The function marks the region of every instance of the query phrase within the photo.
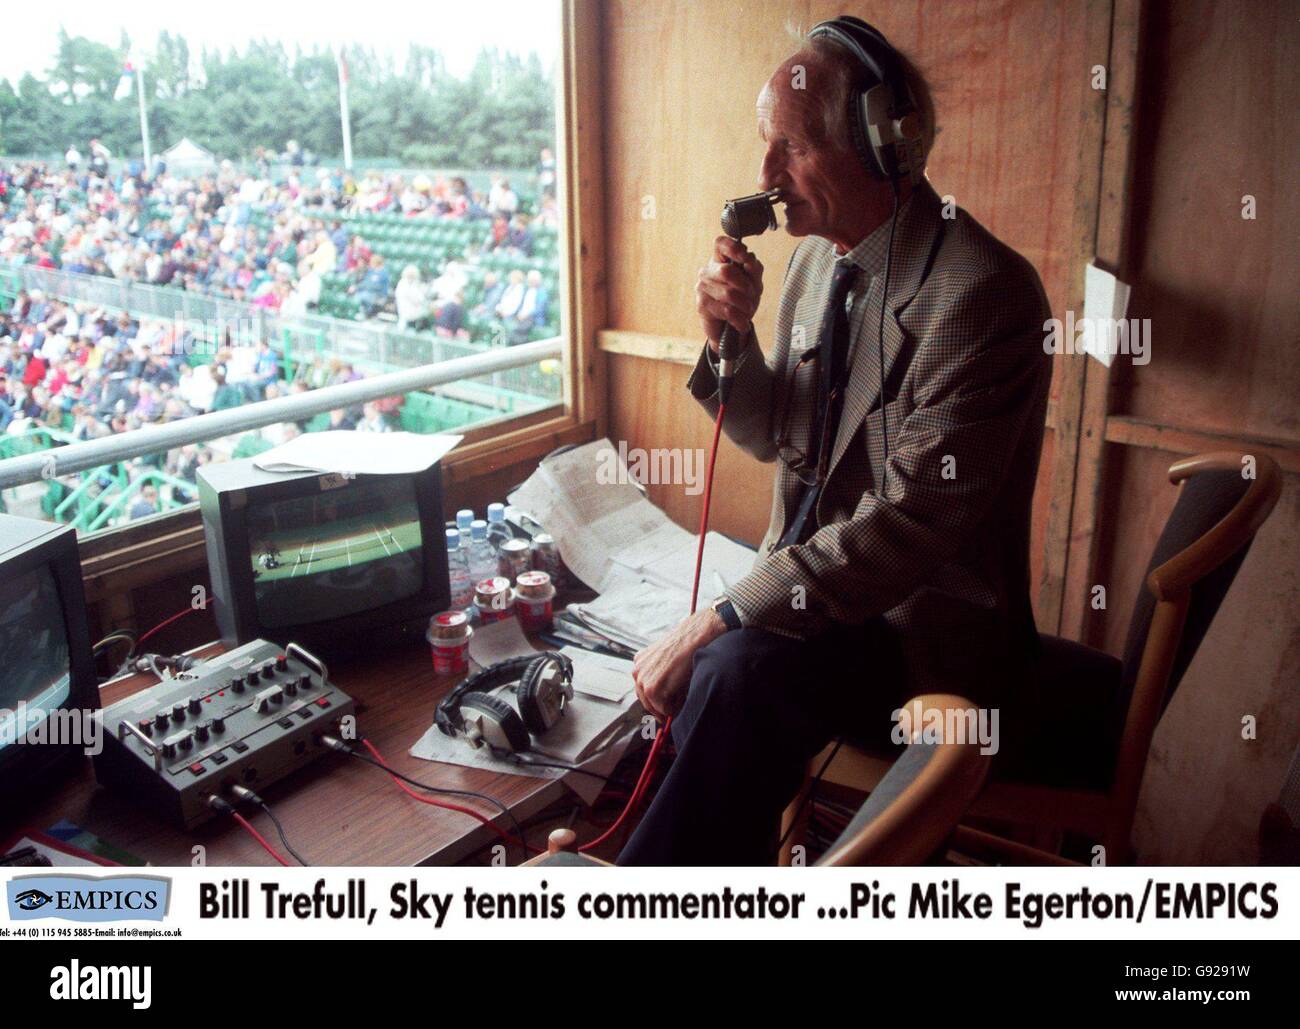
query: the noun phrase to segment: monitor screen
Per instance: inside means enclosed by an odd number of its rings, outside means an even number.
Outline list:
[[[340,487],[304,497],[250,504],[247,519],[255,599],[260,623],[268,629],[307,624],[349,615],[419,594],[424,584],[421,522],[413,479],[394,476],[361,483],[353,480]]]
[[[59,591],[52,568],[47,565],[21,574],[5,587],[0,603],[0,748],[21,739],[48,715],[67,703],[71,687],[69,646]]]

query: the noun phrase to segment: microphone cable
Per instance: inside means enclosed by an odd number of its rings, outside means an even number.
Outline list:
[[[671,715],[658,732],[632,794],[620,815],[599,837],[579,847],[578,852],[586,852],[594,849],[612,837],[638,807],[654,775],[663,747],[665,739],[669,737],[673,720]],[[689,613],[694,614],[696,610],[704,547],[706,539],[716,458],[726,407],[726,403],[720,403],[715,420],[714,430],[707,467]]]

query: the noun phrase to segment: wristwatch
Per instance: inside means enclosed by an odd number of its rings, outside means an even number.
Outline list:
[[[715,599],[710,606],[720,617],[728,630],[740,629],[742,624],[732,602],[725,594]]]

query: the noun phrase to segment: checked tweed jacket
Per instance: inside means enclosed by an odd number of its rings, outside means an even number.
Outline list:
[[[847,255],[864,269],[853,286],[848,383],[825,485],[815,507],[815,532],[802,543],[774,549],[800,497],[801,482],[778,457],[778,435],[788,402],[790,441],[806,451],[816,393],[815,361],[794,370],[801,348],[816,345],[836,256],[832,242],[819,237],[803,238],[792,256],[780,297],[775,342],[766,361],[752,330],[745,344],[723,426],[729,437],[757,460],[778,463],[769,526],[750,574],[726,590],[743,624],[802,639],[813,638],[833,623],[860,624],[881,615],[899,639],[910,691],[951,691],[988,704],[1002,700],[1038,649],[1030,601],[1028,556],[1031,500],[1039,461],[1051,365],[1042,341],[1050,309],[1034,267],[957,208],[948,219],[933,188],[924,180],[901,207],[895,231],[884,333],[884,398],[880,397],[878,330],[882,301],[883,257],[889,226],[881,226]],[[711,416],[717,411],[715,364],[706,345],[687,385]],[[882,405],[889,438],[887,475],[882,442]]]

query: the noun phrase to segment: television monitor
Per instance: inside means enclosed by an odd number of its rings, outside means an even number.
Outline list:
[[[93,747],[98,726],[92,717],[99,703],[76,532],[71,526],[0,514],[0,795],[12,803],[50,783],[62,764]]]
[[[439,463],[412,474],[346,476],[337,474],[267,472],[246,459],[205,466],[198,471],[199,498],[217,623],[224,641],[238,646],[260,637],[284,645],[291,641],[326,654],[364,648],[378,630],[410,628],[423,632],[431,615],[449,607],[450,597]]]

